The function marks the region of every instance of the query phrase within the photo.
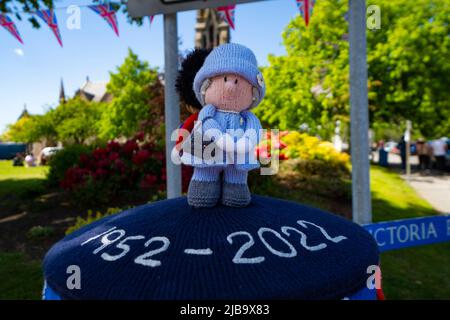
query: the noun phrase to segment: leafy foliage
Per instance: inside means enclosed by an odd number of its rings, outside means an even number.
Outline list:
[[[33,118],[29,116],[25,116],[15,122],[15,123],[8,126],[6,131],[2,134],[1,139],[6,141],[23,142],[27,143],[35,140],[34,132],[32,127],[35,125]]]
[[[34,226],[29,230],[27,234],[28,238],[32,239],[33,240],[41,240],[49,237],[55,234],[55,230],[53,227],[49,226],[44,226],[46,227],[40,226]]]
[[[103,139],[108,140],[120,136],[130,137],[134,133],[138,131],[143,120],[150,119],[150,113],[152,109],[161,110],[163,104],[152,101],[157,95],[162,95],[162,90],[151,90],[152,86],[159,84],[157,70],[149,68],[148,63],[139,60],[136,54],[129,50],[128,55],[122,65],[118,67],[116,73],[110,73],[110,81],[107,87],[108,90],[114,97],[113,101],[107,105],[105,111],[102,116],[100,134]],[[161,126],[162,122],[158,124]]]
[[[89,102],[79,97],[75,97],[60,105],[53,111],[54,122],[56,125],[55,130],[59,141],[63,142],[65,144],[78,144],[85,143],[87,139],[91,139],[96,137],[98,133],[98,125],[102,112],[105,107],[104,103]]]
[[[108,90],[113,96],[112,102],[98,102],[88,101],[77,96],[60,105],[53,109],[49,109],[45,114],[28,116],[22,118],[15,123],[10,125],[7,130],[2,136],[2,140],[31,143],[45,138],[48,145],[53,145],[60,141],[65,145],[78,144],[99,144],[118,137],[131,137],[136,132],[141,130],[150,134],[153,143],[161,147],[164,145],[164,89],[158,78],[157,69],[150,68],[147,63],[139,60],[137,56],[130,50],[123,64],[117,68],[117,72],[111,74]]]
[[[448,134],[450,130],[449,83],[450,60],[448,59],[450,46],[449,31],[450,8],[449,1],[369,0],[368,4],[378,5],[381,10],[381,29],[367,30],[369,74],[369,108],[371,123],[379,128],[383,128],[383,124],[403,130],[399,124],[407,119],[412,120],[415,128],[426,137],[434,137]],[[334,128],[334,121],[341,120],[344,126],[349,126],[349,58],[348,25],[344,17],[348,8],[348,0],[317,1],[309,28],[305,27],[303,20],[299,15],[291,21],[282,34],[287,53],[285,56],[269,56],[269,66],[263,69],[267,84],[267,94],[261,105],[255,110],[265,124],[282,130],[297,129],[303,124],[308,124],[311,133],[330,139]]]
[[[328,167],[334,171],[342,171],[348,174],[349,173],[350,159],[348,154],[336,151],[336,150],[330,142],[322,141],[316,137],[294,131],[281,138],[286,145],[284,152],[289,159],[300,159],[306,161],[311,161],[322,162],[324,167]]]
[[[106,147],[98,147],[89,153],[80,155],[77,164],[68,168],[60,181],[60,185],[72,194],[75,203],[94,205],[101,203],[110,203],[117,195],[125,193],[134,193],[139,190],[143,190],[159,197],[163,196],[166,181],[165,156],[162,148],[152,143],[143,132],[139,132],[133,137],[122,143],[113,140],[108,143]],[[183,189],[186,190],[193,170],[189,167],[184,167],[182,171],[183,175]]]
[[[59,182],[63,180],[65,174],[68,169],[78,164],[81,155],[90,153],[93,149],[89,147],[84,145],[73,144],[75,145],[66,146],[63,150],[59,151],[54,155],[50,158],[49,165],[49,170],[47,176],[47,182],[49,186],[58,186]]]
[[[83,218],[79,216],[76,217],[76,222],[66,230],[65,234],[67,235],[79,229],[84,226],[101,219],[102,218],[119,212],[123,210],[119,208],[109,208],[103,213],[99,211],[98,211],[94,214],[93,210],[88,210],[87,217]]]

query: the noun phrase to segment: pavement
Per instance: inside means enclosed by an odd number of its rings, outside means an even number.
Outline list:
[[[418,194],[432,205],[432,207],[443,214],[450,214],[450,175],[447,173],[440,175],[435,171],[431,171],[429,174],[421,175],[417,170],[418,160],[416,155],[411,157],[412,172],[409,178],[404,174],[400,176],[410,185],[415,189]],[[398,168],[401,173],[400,167],[401,160],[399,155],[394,154],[390,154],[388,159],[390,167]],[[377,155],[374,156],[374,162],[377,163]]]
[[[405,175],[401,175],[416,191],[420,196],[426,200],[437,210],[444,214],[450,214],[450,176],[448,175],[437,176],[429,175],[422,176],[417,173],[413,173],[408,179]]]

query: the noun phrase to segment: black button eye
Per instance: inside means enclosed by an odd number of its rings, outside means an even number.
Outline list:
[[[227,82],[227,77],[225,76],[224,78],[224,82]]]
[[[238,82],[238,79],[235,79],[235,84],[239,83]]]

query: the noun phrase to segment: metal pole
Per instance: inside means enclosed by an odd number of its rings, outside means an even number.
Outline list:
[[[369,143],[368,132],[369,128],[368,115],[367,70],[366,45],[366,9],[365,0],[349,0],[349,33],[350,55],[350,95],[351,117],[351,148],[352,170],[352,205],[353,221],[360,224],[370,223],[372,221],[369,166]]]
[[[410,152],[411,140],[411,122],[412,121],[408,120],[406,122],[406,131],[404,137],[404,138],[406,142],[406,177],[409,179],[411,171],[411,166],[410,162],[411,158]]]
[[[177,24],[177,13],[164,14],[164,48],[165,68],[164,72],[165,88],[165,128],[166,148],[167,198],[174,198],[181,195],[181,166],[174,164],[171,160],[171,151],[175,145],[175,141],[171,141],[172,132],[179,127],[180,121],[180,108],[179,97],[175,90],[175,80],[177,76],[178,68],[178,47]]]

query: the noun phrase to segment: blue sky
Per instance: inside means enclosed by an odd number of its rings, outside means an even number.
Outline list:
[[[67,29],[66,24],[68,16],[65,7],[74,4],[82,6],[92,3],[87,0],[56,1],[56,12],[64,47],[60,47],[51,31],[45,24],[39,29],[33,29],[28,21],[19,21],[13,17],[25,44],[21,44],[6,31],[0,27],[0,68],[2,77],[0,79],[0,132],[4,130],[7,124],[15,121],[25,105],[32,114],[43,113],[48,107],[57,105],[60,81],[63,77],[66,95],[71,96],[84,83],[87,75],[93,81],[108,81],[110,72],[122,62],[129,47],[142,59],[148,61],[151,66],[158,66],[163,72],[163,19],[161,15],[156,16],[151,27],[147,18],[141,27],[128,24],[123,13],[118,14],[120,37],[118,38],[106,23],[90,9],[81,7],[81,28],[73,30]],[[235,18],[236,30],[231,32],[232,42],[242,43],[254,51],[261,65],[267,65],[267,54],[284,55],[281,33],[290,20],[298,14],[295,0],[271,0],[246,4],[238,5]],[[180,50],[191,49],[194,44],[195,11],[178,12],[178,32],[182,42]]]

